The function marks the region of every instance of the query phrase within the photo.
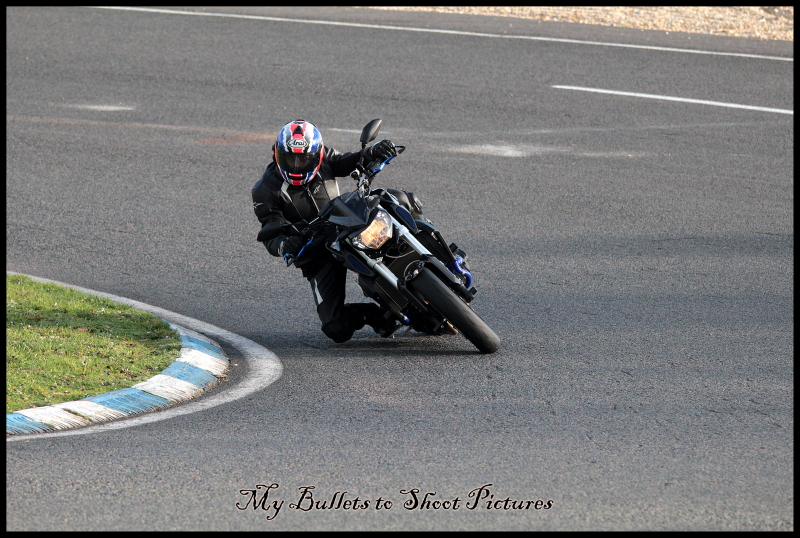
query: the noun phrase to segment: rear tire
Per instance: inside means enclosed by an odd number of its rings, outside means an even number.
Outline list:
[[[455,326],[468,340],[476,346],[481,353],[493,353],[499,349],[500,339],[495,333],[479,316],[436,276],[429,269],[425,268],[408,284],[411,289],[421,295],[424,300],[432,307]]]

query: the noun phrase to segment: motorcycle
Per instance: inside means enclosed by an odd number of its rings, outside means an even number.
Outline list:
[[[454,244],[447,245],[441,233],[427,220],[413,218],[408,199],[402,201],[387,189],[370,190],[373,180],[395,157],[373,161],[365,165],[362,158],[351,176],[357,183],[355,190],[332,199],[318,212],[318,216],[310,222],[297,225],[274,222],[266,224],[258,234],[257,241],[264,241],[283,233],[309,239],[295,257],[288,254],[284,256],[287,266],[300,259],[309,246],[322,239],[334,258],[358,275],[358,283],[365,296],[374,300],[401,324],[429,334],[462,334],[482,353],[494,353],[499,347],[500,341],[497,335],[470,306],[477,291],[461,250]],[[365,126],[360,137],[362,149],[377,136],[382,121],[377,118]],[[403,154],[406,147],[396,145],[397,155]]]

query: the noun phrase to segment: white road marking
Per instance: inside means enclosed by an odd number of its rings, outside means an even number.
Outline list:
[[[554,85],[553,88],[573,90],[607,94],[664,100],[716,106],[752,110],[793,115],[793,110],[780,109],[728,103],[668,96],[617,91],[593,88],[570,86]]]
[[[641,49],[672,52],[752,58],[782,61],[793,61],[793,58],[739,53],[734,53],[664,47],[580,40],[519,35],[511,35],[424,28],[345,22],[249,15],[160,9],[148,8],[98,6],[84,6],[99,9],[108,9],[183,15],[231,18],[312,24],[355,27],[388,30],[436,33],[480,37],[529,40],[577,44]]]
[[[459,146],[454,148],[454,151],[462,153],[466,153],[515,157],[524,157],[530,155],[531,153],[522,150],[518,147],[512,146],[505,146],[486,144],[481,145],[473,145]]]
[[[81,292],[102,297],[149,312],[171,322],[206,335],[218,341],[223,342],[235,348],[242,354],[247,366],[247,376],[235,386],[203,399],[133,418],[55,433],[40,433],[28,435],[7,436],[7,442],[11,442],[59,436],[91,434],[137,426],[169,419],[205,410],[237,400],[264,389],[276,381],[282,375],[282,364],[273,352],[250,340],[226,330],[192,318],[137,301],[52,280],[25,275],[38,282],[52,283],[71,288]],[[9,271],[6,274],[21,274]]]
[[[134,107],[125,106],[105,105],[64,105],[70,108],[77,108],[90,110],[97,111],[129,111],[134,110]]]
[[[517,145],[502,145],[482,144],[480,145],[474,145],[452,146],[452,151],[460,153],[467,153],[481,155],[492,155],[508,157],[518,157],[541,156],[547,154],[568,154],[573,157],[608,158],[624,157],[626,158],[647,156],[644,153],[623,151],[608,152],[583,151],[568,147]]]

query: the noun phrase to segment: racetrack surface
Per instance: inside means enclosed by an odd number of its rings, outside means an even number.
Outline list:
[[[204,16],[100,8],[7,8],[7,269],[124,296],[212,324],[266,346],[280,358],[284,374],[273,385],[244,399],[176,418],[110,431],[7,443],[7,530],[793,530],[793,113],[793,46],[787,43],[515,20],[511,29],[503,18],[332,8],[203,8]],[[473,305],[503,341],[499,353],[481,356],[463,337],[428,337],[412,333],[382,340],[367,330],[339,346],[322,335],[307,282],[258,244],[249,191],[262,172],[275,130],[298,116],[318,124],[328,145],[344,151],[358,149],[358,132],[372,118],[383,118],[382,135],[409,149],[382,172],[375,185],[405,188],[421,196],[428,217],[469,255],[479,292]],[[232,371],[208,398],[247,379],[248,363],[226,346]],[[263,510],[253,510],[247,490],[276,483]],[[404,508],[413,488],[448,503]],[[685,99],[667,100],[553,87],[568,86]],[[306,511],[308,494],[335,507]],[[349,25],[310,24],[275,18],[341,22]],[[350,24],[406,26],[395,30]]]

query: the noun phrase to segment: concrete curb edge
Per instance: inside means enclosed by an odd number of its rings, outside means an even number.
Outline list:
[[[182,346],[179,357],[159,374],[130,388],[121,389],[71,402],[16,411],[7,415],[7,435],[49,432],[85,426],[160,409],[195,398],[211,388],[224,378],[229,367],[227,355],[217,342],[195,331],[170,323],[170,327],[179,334]]]

